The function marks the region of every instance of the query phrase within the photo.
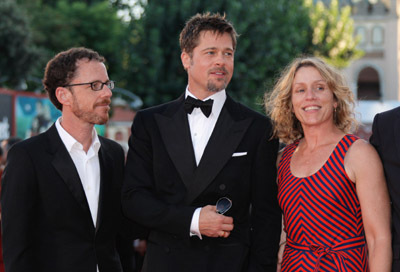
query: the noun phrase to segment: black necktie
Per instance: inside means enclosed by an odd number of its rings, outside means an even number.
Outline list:
[[[200,108],[204,115],[208,118],[210,115],[212,110],[213,100],[211,99],[204,101],[197,99],[194,98],[190,96],[187,96],[187,97],[184,104],[184,108],[186,112],[186,113],[191,114],[194,108],[196,107]]]

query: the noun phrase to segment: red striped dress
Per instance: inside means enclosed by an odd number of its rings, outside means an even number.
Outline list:
[[[310,176],[302,178],[295,177],[291,172],[290,164],[293,153],[298,145],[299,141],[287,146],[283,152],[278,169],[278,199],[284,215],[284,222],[287,240],[282,262],[281,272],[294,271],[298,272],[305,271],[368,271],[367,251],[364,231],[359,200],[356,193],[356,187],[346,174],[344,167],[344,159],[348,149],[358,138],[353,135],[345,135],[337,145],[327,161],[318,171]]]

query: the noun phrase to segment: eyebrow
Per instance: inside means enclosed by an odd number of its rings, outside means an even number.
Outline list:
[[[321,80],[317,80],[311,83],[315,84],[313,83],[318,83],[322,82],[326,84],[327,84],[327,81],[323,79],[319,79]],[[299,83],[294,82],[293,85],[295,85],[306,84],[303,82],[297,82]]]
[[[209,48],[202,49],[202,51],[213,50],[218,50],[218,48],[216,47],[207,47]],[[227,48],[222,49],[224,50],[235,51],[231,48],[227,47]]]

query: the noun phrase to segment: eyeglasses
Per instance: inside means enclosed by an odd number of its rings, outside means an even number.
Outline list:
[[[229,198],[225,197],[222,197],[217,201],[216,206],[216,212],[220,214],[225,214],[232,206],[232,202]]]
[[[110,90],[113,90],[115,86],[115,82],[111,80],[109,80],[105,82],[104,83],[100,81],[96,81],[88,83],[83,83],[71,84],[63,86],[64,87],[69,87],[74,86],[85,85],[90,84],[92,90],[95,91],[99,91],[103,89],[103,88],[105,84]]]

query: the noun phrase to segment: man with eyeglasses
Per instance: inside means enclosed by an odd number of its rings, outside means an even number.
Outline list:
[[[276,172],[277,140],[271,140],[272,126],[267,118],[234,101],[225,91],[232,77],[237,34],[232,25],[223,15],[205,13],[194,16],[186,24],[180,35],[181,60],[188,77],[188,84],[181,97],[174,101],[138,112],[133,122],[126,167],[122,201],[125,214],[150,229],[146,254],[143,266],[145,272],[207,272],[276,271],[276,262],[281,226],[281,215],[277,200]]]
[[[103,57],[96,52],[86,48],[73,48],[58,54],[47,64],[43,83],[51,101],[63,113],[53,126],[43,133],[14,145],[8,154],[7,164],[3,178],[1,202],[2,206],[3,254],[6,271],[15,272],[30,271],[47,272],[119,272],[133,271],[133,227],[121,214],[121,189],[123,177],[124,153],[120,145],[108,139],[97,135],[94,124],[104,124],[108,121],[112,92],[115,83],[109,79]]]

